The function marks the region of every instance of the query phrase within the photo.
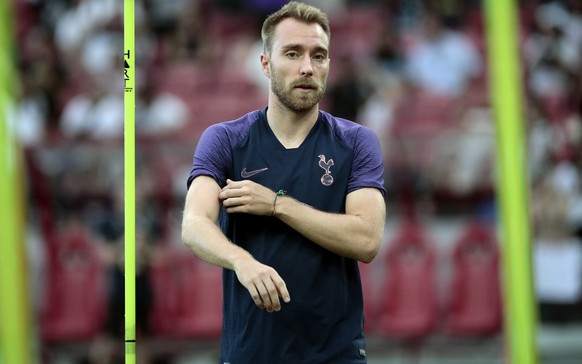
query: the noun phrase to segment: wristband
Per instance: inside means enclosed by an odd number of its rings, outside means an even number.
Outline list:
[[[270,215],[274,216],[276,211],[276,205],[277,199],[279,196],[283,196],[286,195],[286,191],[282,190],[277,191],[274,198],[273,205],[273,207],[272,214]]]

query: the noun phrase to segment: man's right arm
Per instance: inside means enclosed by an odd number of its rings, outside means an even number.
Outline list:
[[[245,250],[228,240],[216,223],[220,212],[221,202],[218,197],[221,188],[213,178],[206,176],[199,176],[192,181],[186,197],[182,226],[182,239],[185,245],[203,260],[211,264],[235,271],[240,282],[249,292],[258,307],[265,308],[270,312],[280,310],[281,306],[278,297],[282,297],[288,303],[289,295],[284,282],[274,269],[257,261]]]

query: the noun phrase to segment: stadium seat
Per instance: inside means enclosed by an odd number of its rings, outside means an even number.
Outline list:
[[[157,250],[158,264],[151,265],[150,272],[150,278],[152,286],[153,296],[150,317],[151,332],[153,336],[158,337],[170,336],[173,332],[175,323],[178,321],[178,316],[180,295],[179,290],[179,276],[176,271],[176,267],[173,261],[179,258],[178,252],[172,247],[166,243]]]
[[[215,82],[212,77],[214,73],[209,68],[192,61],[183,61],[179,62],[173,62],[163,67],[153,68],[150,73],[151,82],[157,92],[168,92],[177,95],[185,101],[189,100],[190,98],[211,88]]]
[[[266,96],[253,92],[243,94],[231,93],[225,89],[219,89],[212,92],[192,96],[188,103],[188,105],[191,111],[192,119],[182,136],[188,140],[197,140],[206,128],[216,123],[236,119],[253,110],[265,108],[267,104]]]
[[[371,55],[375,51],[373,37],[380,33],[380,30],[385,27],[386,22],[389,18],[389,15],[383,7],[372,4],[365,5],[351,5],[343,12],[333,14],[330,20],[330,24],[333,35],[332,40],[332,60],[336,54],[338,55],[343,53],[352,54],[366,54]]]
[[[434,328],[437,317],[437,303],[435,275],[436,271],[436,253],[428,240],[418,225],[407,223],[396,236],[387,248],[384,258],[388,276],[383,287],[379,307],[378,321],[375,330],[378,334],[403,339],[421,338],[431,333]]]
[[[105,269],[97,253],[96,248],[86,234],[81,231],[76,231],[65,236],[60,239],[54,259],[49,259],[46,281],[48,288],[44,297],[40,319],[40,332],[42,340],[48,344],[91,340],[101,331],[107,309],[106,302],[106,292]]]
[[[455,113],[458,107],[459,98],[446,95],[439,95],[422,90],[418,90],[410,93],[406,102],[402,103],[396,112],[395,120],[392,126],[391,132],[397,135],[413,137],[432,137],[453,127],[456,119]]]
[[[244,11],[228,11],[217,9],[208,9],[203,18],[203,25],[206,30],[206,36],[218,42],[227,43],[238,37],[247,36],[245,35],[254,36],[255,28],[254,22],[256,21],[255,15]]]
[[[453,255],[453,279],[451,287],[450,298],[447,310],[447,318],[445,326],[445,333],[452,335],[461,335],[465,336],[495,334],[500,330],[502,322],[502,315],[499,272],[499,255],[496,240],[491,227],[487,225],[472,222],[461,235],[454,248]]]
[[[572,103],[568,95],[561,95],[557,94],[553,95],[549,94],[550,95],[544,95],[536,98],[536,102],[539,106],[542,113],[551,123],[558,125],[563,125],[568,118],[576,114],[576,107],[575,103]]]
[[[221,269],[210,265],[200,260],[192,254],[184,259],[182,263],[183,272],[182,270],[181,304],[179,314],[180,320],[177,326],[177,332],[180,336],[210,339],[219,338],[222,327],[222,273]]]
[[[168,256],[166,263],[154,268],[152,272],[152,279],[154,290],[154,299],[152,313],[152,331],[154,335],[166,337],[201,339],[216,339],[220,337],[222,326],[222,275],[221,270],[202,261],[184,247],[169,247],[172,251]]]

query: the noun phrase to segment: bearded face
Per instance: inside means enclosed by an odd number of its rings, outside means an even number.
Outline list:
[[[308,23],[289,18],[277,25],[273,43],[270,50],[260,56],[264,72],[270,79],[270,96],[273,100],[289,110],[295,112],[304,112],[315,108],[325,93],[329,68],[329,38],[320,25],[315,23]]]
[[[327,80],[327,75],[320,80],[316,80],[313,76],[304,76],[296,80],[287,82],[279,73],[272,63],[270,64],[271,84],[271,90],[282,104],[289,109],[295,112],[301,112],[309,110],[319,103],[325,93]]]

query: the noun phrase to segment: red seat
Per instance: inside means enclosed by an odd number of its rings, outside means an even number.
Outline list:
[[[222,326],[222,269],[208,264],[191,254],[190,256],[185,256],[182,263],[181,298],[181,303],[179,314],[180,319],[176,328],[176,333],[180,336],[211,339],[220,337]]]
[[[154,301],[152,313],[152,328],[155,335],[184,338],[215,339],[220,337],[222,326],[222,273],[221,269],[210,265],[202,261],[184,247],[171,247],[172,251],[168,256],[166,263],[154,268],[152,272],[152,278],[154,289]]]
[[[149,76],[151,79],[151,87],[154,87],[156,92],[167,92],[176,95],[186,102],[197,95],[203,93],[212,88],[215,82],[214,77],[214,70],[191,61],[172,62],[162,67],[153,68],[150,72]]]
[[[422,138],[433,137],[453,127],[456,120],[455,112],[458,107],[459,99],[455,97],[434,94],[421,90],[410,93],[408,100],[400,105],[396,111],[395,119],[392,125],[391,133],[404,137],[418,137]]]
[[[150,314],[150,318],[151,332],[153,336],[168,336],[173,332],[175,324],[179,320],[178,315],[180,302],[179,281],[180,277],[175,265],[174,260],[180,258],[176,250],[167,243],[156,252],[158,263],[152,265],[149,271],[153,294],[152,304]]]
[[[98,256],[96,248],[85,233],[79,230],[65,236],[59,242],[53,259],[49,259],[48,264],[47,287],[40,318],[40,333],[43,340],[48,343],[58,343],[76,341],[82,341],[91,339],[101,331],[107,309],[106,302],[106,292],[105,269]]]
[[[404,227],[387,248],[385,260],[388,276],[382,294],[378,323],[375,331],[381,334],[404,339],[420,338],[427,335],[433,330],[437,316],[437,304],[435,274],[435,268],[436,254],[431,245],[417,225],[409,224]]]
[[[255,92],[243,94],[231,93],[226,89],[221,89],[216,91],[193,96],[188,102],[192,117],[191,121],[182,134],[182,136],[188,140],[197,140],[205,129],[216,123],[236,119],[251,111],[264,108],[267,106],[266,96]]]
[[[452,335],[483,335],[496,333],[500,330],[502,323],[502,315],[499,272],[499,253],[494,233],[490,227],[486,225],[474,223],[467,227],[456,243],[453,254],[453,281],[447,313],[446,332]]]
[[[576,107],[574,103],[572,103],[567,95],[554,94],[556,95],[544,95],[536,98],[536,102],[543,114],[549,121],[558,125],[562,125],[567,119],[576,113]]]

